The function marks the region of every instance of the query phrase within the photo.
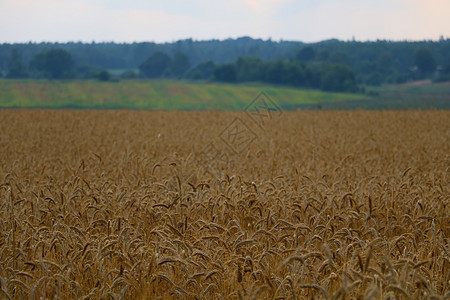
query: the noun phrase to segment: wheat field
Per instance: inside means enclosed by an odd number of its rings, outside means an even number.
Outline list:
[[[0,299],[450,299],[450,220],[449,216],[450,180],[450,113],[446,111],[423,111],[283,112],[264,120],[263,124],[242,112],[61,111],[0,110]]]

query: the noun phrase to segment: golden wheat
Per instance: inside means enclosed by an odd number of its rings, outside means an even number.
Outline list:
[[[442,111],[376,112],[283,112],[278,119],[266,122],[261,130],[243,113],[225,112],[43,111],[20,111],[0,111],[0,299],[109,299],[435,299],[448,297],[450,290],[450,222],[448,210],[450,190],[450,113]],[[256,134],[255,140],[237,155],[226,145],[221,134],[237,116]],[[212,144],[215,151],[204,153],[207,144]]]

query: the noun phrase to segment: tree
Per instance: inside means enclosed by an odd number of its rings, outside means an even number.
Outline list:
[[[7,62],[7,72],[6,77],[9,78],[22,78],[26,77],[26,71],[22,61],[22,57],[18,50],[14,48],[11,52],[11,56]]]
[[[346,65],[334,64],[326,64],[324,68],[322,76],[321,89],[325,91],[344,92],[353,92],[357,90],[357,85],[355,75],[352,69]]]
[[[231,63],[221,65],[215,68],[214,75],[215,80],[223,82],[235,82],[237,81],[237,77],[235,65]]]
[[[380,86],[383,82],[384,79],[382,74],[378,72],[374,72],[369,75],[365,83],[368,85],[375,86]]]
[[[335,52],[337,53],[333,53],[329,58],[329,61],[336,64],[345,64],[345,65],[349,63],[349,57],[346,53],[342,52]]]
[[[44,64],[46,52],[40,52],[33,56],[29,64],[29,68],[31,72],[31,76],[34,77],[40,77],[45,76],[44,71]]]
[[[446,82],[450,81],[450,63],[445,66],[441,68],[438,69],[438,76],[435,76],[437,77],[432,80],[435,82]]]
[[[444,68],[443,66],[442,73],[443,74],[450,75],[450,63],[448,63]]]
[[[240,57],[236,63],[237,81],[240,82],[261,81],[264,77],[264,64],[262,60],[258,57]]]
[[[286,84],[285,79],[284,81],[285,69],[286,71],[285,62],[282,60],[276,60],[278,61],[273,61],[268,63],[266,68],[265,75],[265,81],[275,84]]]
[[[286,84],[299,87],[301,86],[305,86],[307,85],[306,78],[306,69],[303,64],[304,63],[295,62],[291,62],[285,66],[284,77],[283,75],[284,79],[285,84]]]
[[[209,79],[213,76],[216,66],[214,62],[210,60],[200,63],[197,67],[197,69],[202,73],[203,79]]]
[[[186,77],[190,79],[198,79],[196,80],[203,79],[211,79],[214,73],[216,66],[214,62],[210,60],[209,60],[199,64],[195,67],[187,72]]]
[[[174,55],[174,57],[171,64],[171,70],[173,75],[180,78],[183,77],[183,76],[190,67],[190,63],[189,59],[184,53],[178,52]]]
[[[111,77],[110,73],[106,70],[101,70],[96,76],[96,78],[100,81],[108,81],[112,78]]]
[[[321,50],[321,51],[317,53],[316,58],[319,61],[327,61],[329,58],[330,54],[328,50]]]
[[[435,59],[430,50],[426,48],[419,48],[414,54],[414,60],[415,64],[418,68],[424,75],[428,74],[432,72],[436,69],[436,64]]]
[[[390,72],[392,67],[392,56],[390,52],[384,52],[378,56],[377,63],[377,67],[378,71],[382,73],[382,74],[386,74]]]
[[[167,76],[170,71],[171,62],[172,62],[171,58],[166,53],[158,51],[156,52],[146,60],[138,67],[144,77],[151,78],[157,78]]]
[[[303,61],[301,62],[306,62],[311,61],[315,59],[316,53],[314,49],[312,47],[308,46],[309,47],[305,47],[299,50],[296,56],[296,60]]]
[[[49,74],[51,78],[56,79],[60,79],[66,76],[72,68],[74,64],[73,60],[70,54],[66,51],[62,49],[55,49],[47,52],[45,56],[44,67],[45,71]]]
[[[60,79],[70,77],[74,64],[71,54],[66,51],[62,49],[54,49],[46,52],[39,53],[34,56],[30,63],[30,68],[39,72],[41,72],[47,77],[54,79]]]

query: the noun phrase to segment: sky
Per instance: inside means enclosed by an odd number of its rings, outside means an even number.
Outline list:
[[[363,41],[372,40],[437,40],[441,37],[450,38],[450,0],[157,0],[0,0],[0,43],[33,42],[93,42],[172,42],[182,39],[191,38],[195,40],[223,39],[247,36],[264,39],[315,42],[332,38]]]

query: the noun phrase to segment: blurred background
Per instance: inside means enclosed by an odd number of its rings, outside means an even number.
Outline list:
[[[0,4],[0,26],[4,29],[0,35],[0,74],[1,80],[0,107],[49,107],[183,109],[239,109],[241,97],[249,97],[262,89],[272,89],[272,96],[278,96],[282,108],[448,108],[450,101],[450,20],[446,14],[450,9],[450,2],[443,0],[421,1],[335,1],[331,0],[311,1],[276,0],[188,1],[131,1],[11,0],[2,0]],[[123,83],[114,85],[98,86],[98,82]],[[86,94],[86,90],[100,90],[104,92]]]

